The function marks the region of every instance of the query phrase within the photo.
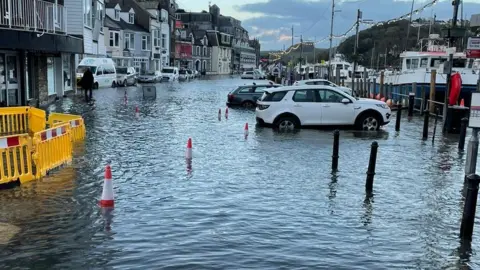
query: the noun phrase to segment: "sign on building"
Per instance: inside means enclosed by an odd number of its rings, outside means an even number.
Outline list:
[[[467,58],[480,58],[480,37],[470,37],[468,40],[466,54]]]
[[[469,123],[469,127],[474,128],[480,128],[480,93],[472,93],[472,96],[470,110]]]

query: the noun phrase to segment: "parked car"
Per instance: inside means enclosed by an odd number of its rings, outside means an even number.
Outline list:
[[[244,79],[252,79],[259,80],[266,79],[266,75],[261,71],[257,69],[256,69],[252,71],[246,71],[242,73],[241,78]]]
[[[189,69],[186,70],[190,80],[195,78],[193,71]]]
[[[350,95],[352,95],[352,89],[347,87],[336,85],[336,84],[325,79],[308,79],[310,80],[305,80],[297,81],[293,84],[294,86],[303,85],[324,85],[329,86],[340,89],[342,91]]]
[[[183,69],[180,69],[179,71],[179,75],[178,80],[181,81],[188,81],[189,79],[189,73],[188,75],[187,70]]]
[[[178,81],[179,75],[179,71],[177,67],[164,67],[161,72],[162,74],[162,81],[172,82],[174,81]]]
[[[261,125],[271,125],[282,130],[291,130],[299,128],[302,126],[354,126],[356,129],[372,131],[377,130],[382,126],[390,123],[391,111],[385,102],[371,99],[362,99],[356,98],[334,87],[323,85],[315,85],[313,86],[303,85],[267,89],[262,96],[257,102],[256,115],[257,122]]]
[[[200,74],[196,69],[194,72],[194,77],[197,78],[201,75]]]
[[[114,62],[111,58],[85,58],[80,61],[76,71],[77,86],[87,68],[90,69],[94,77],[94,83],[93,88],[96,89],[103,87],[117,87],[116,78],[116,70]]]
[[[229,93],[227,97],[227,106],[233,107],[234,106],[241,106],[247,108],[254,108],[257,100],[261,97],[266,89],[279,87],[282,85],[276,84],[272,84],[268,83],[258,84],[253,83],[253,84],[246,85],[240,86],[236,88]]]
[[[135,68],[131,67],[118,67],[116,68],[117,76],[117,85],[120,86],[124,86],[135,85],[137,82],[137,76]]]
[[[253,72],[254,71],[245,71],[247,72],[243,72],[242,76],[241,74],[241,79],[254,79]]]
[[[138,76],[138,82],[149,83],[156,83],[161,81],[162,76],[160,72],[158,71],[148,71]]]

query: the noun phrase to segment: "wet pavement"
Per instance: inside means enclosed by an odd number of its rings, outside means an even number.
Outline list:
[[[10,233],[0,240],[0,269],[240,269],[244,268],[267,269],[467,269],[480,265],[480,257],[477,253],[480,227],[475,226],[472,246],[460,244],[458,235],[463,205],[462,195],[465,154],[458,152],[456,136],[443,137],[438,133],[435,143],[421,141],[423,120],[418,117],[409,122],[404,117],[401,132],[395,133],[393,123],[376,133],[341,132],[339,172],[331,175],[332,131],[310,130],[284,134],[254,126],[254,112],[240,109],[230,109],[228,119],[217,119],[219,107],[224,111],[227,93],[236,85],[243,84],[245,80],[224,77],[183,83],[159,84],[157,100],[144,100],[140,89],[127,87],[128,103],[124,103],[124,88],[95,90],[96,105],[94,109],[76,99],[69,98],[49,107],[51,111],[83,114],[86,120],[87,140],[76,146],[73,165],[62,169],[44,179],[12,189],[0,191],[0,232]],[[97,207],[102,188],[104,167],[111,161],[116,199],[114,211],[103,212]],[[375,139],[380,143],[373,195],[365,195],[365,181],[370,145]],[[190,171],[184,157],[188,137],[193,139],[193,160]],[[245,140],[243,128],[247,121],[250,125],[250,134]],[[140,110],[139,118],[134,117],[136,105]]]

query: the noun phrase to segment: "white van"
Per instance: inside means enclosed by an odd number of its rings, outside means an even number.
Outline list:
[[[93,74],[94,78],[94,89],[97,89],[101,87],[117,87],[116,78],[116,71],[114,61],[110,58],[83,58],[79,64],[76,71],[77,85],[88,67]]]
[[[164,67],[161,72],[162,74],[162,81],[171,82],[180,80],[179,79],[179,69],[176,67]]]

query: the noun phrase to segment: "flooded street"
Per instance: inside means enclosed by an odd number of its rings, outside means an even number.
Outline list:
[[[371,134],[342,131],[340,137],[339,173],[331,175],[332,131],[302,130],[297,133],[279,134],[268,128],[255,127],[255,112],[230,108],[228,121],[223,114],[228,91],[247,81],[225,77],[216,79],[170,84],[158,84],[157,100],[143,100],[141,88],[127,87],[128,103],[124,103],[124,88],[95,90],[96,108],[69,99],[50,107],[51,111],[82,114],[86,120],[87,137],[84,143],[76,146],[73,164],[57,171],[44,179],[15,188],[0,191],[0,232],[11,232],[11,237],[0,241],[0,269],[110,269],[365,269],[466,269],[480,265],[479,247],[480,225],[475,227],[470,255],[468,246],[461,245],[458,237],[463,206],[462,194],[465,154],[458,152],[456,136],[442,137],[439,121],[435,143],[421,141],[423,120],[418,116],[409,123],[404,116],[400,133],[395,133],[393,122],[379,132]],[[111,161],[115,194],[115,210],[103,213],[97,205],[102,191],[104,167]],[[371,142],[378,141],[379,147],[373,196],[365,195],[365,181]],[[184,156],[188,137],[193,140],[193,161],[189,173]],[[250,125],[250,134],[246,140],[242,129],[247,121]],[[221,122],[217,119],[219,107],[223,110]],[[135,117],[135,106],[140,109],[140,118]]]

